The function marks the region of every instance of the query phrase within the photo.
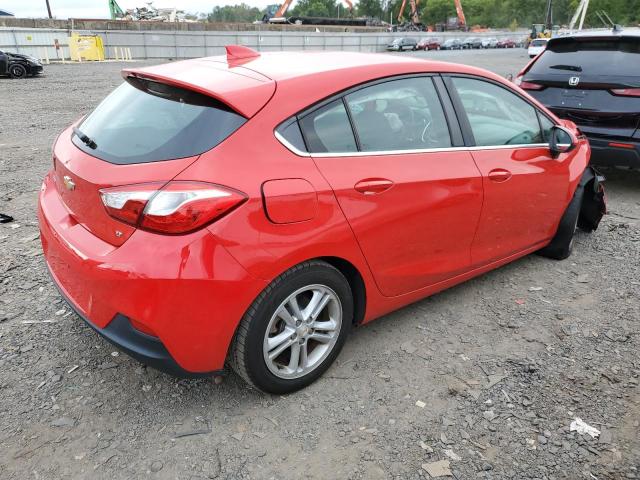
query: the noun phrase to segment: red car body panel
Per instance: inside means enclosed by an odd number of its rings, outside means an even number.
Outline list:
[[[549,155],[547,147],[536,148],[479,150],[471,152],[484,180],[484,199],[481,220],[471,251],[473,265],[481,266],[537,244],[542,240],[550,240],[554,235],[560,218],[566,207],[566,193],[565,188],[569,183],[569,166],[574,160],[576,151],[553,160]]]
[[[333,189],[343,212],[350,224],[382,293],[389,297],[404,294],[436,283],[470,269],[470,248],[481,212],[483,192],[481,176],[469,152],[434,152],[391,155],[367,155],[348,159],[350,164],[348,169],[344,168],[345,158],[315,158],[318,167]],[[376,194],[362,193],[353,188],[355,184],[373,174],[390,182],[388,190]]]
[[[274,137],[274,129],[283,121],[312,104],[349,87],[384,77],[422,72],[463,73],[489,78],[514,90],[514,86],[495,74],[466,66],[381,55],[321,53],[301,54],[274,53],[227,64],[225,57],[187,61],[125,72],[197,90],[219,99],[250,119],[217,147],[197,157],[135,165],[114,165],[86,155],[71,143],[71,131],[64,131],[55,145],[56,168],[45,178],[39,200],[39,217],[45,258],[57,284],[76,309],[97,328],[105,328],[117,313],[127,316],[159,339],[182,368],[192,373],[222,369],[237,325],[255,298],[277,276],[305,260],[323,258],[351,265],[363,281],[367,307],[359,321],[367,321],[537,250],[550,240],[588,162],[588,144],[582,139],[575,150],[552,161],[544,149],[486,151],[462,148],[454,151],[391,155],[368,155],[346,158],[295,155]],[[246,194],[247,200],[231,213],[200,230],[186,235],[161,235],[140,230],[108,217],[102,208],[98,190],[104,187],[173,180],[208,182],[233,188]],[[497,184],[488,178],[491,171],[508,167],[513,177]],[[61,191],[60,178],[66,174],[77,180],[76,192]],[[538,108],[560,123],[545,107],[532,100]],[[87,205],[70,197],[79,192]],[[516,209],[525,192],[526,202]]]

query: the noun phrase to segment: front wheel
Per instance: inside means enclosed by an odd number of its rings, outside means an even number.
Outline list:
[[[25,78],[27,75],[27,70],[23,65],[17,64],[13,64],[15,65],[10,65],[9,69],[9,73],[10,77],[16,79],[21,78]]]
[[[240,323],[231,348],[230,363],[235,372],[255,388],[268,393],[285,394],[304,388],[316,380],[330,367],[342,348],[353,321],[353,297],[348,281],[336,268],[322,261],[308,261],[290,269],[271,282],[252,304]]]

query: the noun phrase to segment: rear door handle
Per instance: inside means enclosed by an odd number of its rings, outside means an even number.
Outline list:
[[[504,182],[510,179],[512,175],[511,172],[505,169],[498,168],[498,169],[491,170],[488,174],[488,178],[492,181],[497,183]]]
[[[355,184],[354,189],[359,192],[366,195],[372,195],[381,193],[389,189],[393,186],[393,182],[391,180],[380,178],[371,178],[367,179],[363,179]]]

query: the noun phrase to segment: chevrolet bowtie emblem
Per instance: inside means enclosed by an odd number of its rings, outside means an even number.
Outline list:
[[[63,178],[63,182],[65,186],[68,190],[72,191],[75,189],[76,185],[75,183],[70,176],[65,175]]]

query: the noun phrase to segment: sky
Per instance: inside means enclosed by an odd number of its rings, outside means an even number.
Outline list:
[[[69,18],[109,18],[108,0],[49,0],[53,16],[60,19]],[[176,8],[193,13],[197,12],[208,13],[217,5],[242,3],[242,0],[154,0],[153,5],[159,8]],[[47,18],[46,0],[0,0],[0,9],[7,10],[18,17]],[[147,0],[116,0],[123,10],[130,8],[146,6]],[[244,3],[262,8],[269,4],[278,3],[279,0],[244,0]]]

